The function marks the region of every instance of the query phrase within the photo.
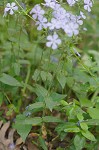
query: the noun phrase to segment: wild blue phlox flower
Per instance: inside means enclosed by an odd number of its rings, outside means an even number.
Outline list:
[[[67,3],[71,6],[72,6],[79,0],[67,0]]]
[[[44,6],[52,8],[52,9],[55,8],[56,0],[43,0],[46,2],[41,4],[45,5]]]
[[[35,5],[34,7],[30,12],[31,15],[32,13],[32,17],[35,19],[42,17],[45,13],[45,12],[41,7],[39,4]]]
[[[92,1],[90,0],[84,0],[84,9],[88,11],[89,13],[91,11],[92,3]]]
[[[18,9],[18,7],[15,2],[10,3],[12,4],[8,3],[7,3],[5,8],[4,11],[4,16],[7,16],[7,12],[8,13],[11,15],[13,15],[15,10],[16,12]]]
[[[47,36],[47,40],[48,40],[46,43],[47,48],[48,47],[52,47],[53,50],[57,49],[59,44],[61,44],[61,39],[59,39],[58,35],[55,33],[52,35]]]
[[[37,27],[38,25],[37,30],[42,30],[44,27],[46,30],[47,26],[47,18],[46,18],[42,16],[38,18],[38,22],[37,20],[36,22]]]

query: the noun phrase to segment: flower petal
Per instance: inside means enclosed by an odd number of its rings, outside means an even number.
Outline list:
[[[47,35],[47,40],[53,41],[52,40],[52,36],[50,34],[48,37]]]
[[[16,6],[16,4],[17,3],[13,2],[11,4],[12,7]]]
[[[13,15],[14,13],[14,12],[11,8],[10,11],[10,13],[8,14]]]
[[[13,7],[13,10],[18,10],[18,6],[14,6],[16,7]]]
[[[52,48],[53,50],[57,49],[57,47],[56,43],[53,43]]]
[[[6,7],[11,7],[10,3],[7,3]]]
[[[56,42],[57,44],[61,44],[61,40],[59,39],[57,39]]]
[[[58,37],[58,35],[56,34],[55,35],[54,33],[53,38],[55,41]]]
[[[6,12],[10,10],[11,9],[6,7],[4,10],[4,12]]]
[[[51,47],[52,43],[53,42],[47,42],[46,45],[47,47]]]

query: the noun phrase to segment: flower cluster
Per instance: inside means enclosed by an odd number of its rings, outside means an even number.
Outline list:
[[[48,47],[52,47],[53,51],[55,48],[56,50],[58,46],[57,45],[61,44],[61,40],[59,39],[57,34],[55,33],[51,36],[52,35],[47,36],[48,43],[47,41],[46,46]]]
[[[37,30],[48,29],[48,31],[52,31],[53,35],[48,35],[47,40],[49,41],[46,44],[47,47],[52,47],[52,49],[57,49],[58,45],[61,44],[60,40],[57,33],[56,32],[60,31],[58,30],[63,30],[67,35],[69,37],[75,36],[79,34],[79,29],[81,24],[82,26],[83,22],[83,19],[86,19],[86,17],[82,11],[80,11],[79,15],[75,15],[68,11],[64,8],[55,0],[43,0],[46,2],[41,4],[45,7],[44,8],[48,7],[47,8],[51,9],[51,18],[49,22],[49,18],[44,17],[47,16],[46,13],[47,12],[43,9],[42,8],[40,4],[35,5],[33,9],[30,12],[30,13],[34,19],[36,19]],[[84,9],[90,11],[91,11],[92,4],[91,0],[84,0]],[[67,3],[71,6],[73,6],[79,0],[67,0]],[[59,41],[58,43],[56,39],[55,38],[56,36]]]
[[[79,34],[79,31],[80,27],[83,23],[83,19],[86,19],[86,17],[82,11],[79,12],[79,15],[75,15],[72,13],[68,11],[59,3],[55,0],[44,0],[44,3],[38,4],[35,5],[30,12],[30,16],[31,14],[34,20],[35,19],[36,20],[37,30],[47,29],[48,33],[52,33],[52,34],[47,36],[47,41],[46,45],[47,47],[51,47],[53,49],[57,49],[59,44],[61,44],[61,40],[58,35],[58,33],[60,30],[66,34],[69,37],[75,36]],[[6,16],[8,12],[11,15],[15,14],[14,13],[14,11],[18,10],[18,7],[13,1],[10,5],[10,3],[7,4],[5,9],[4,10],[4,15]],[[84,8],[85,11],[86,9],[89,13],[91,10],[92,4],[92,0],[83,0]],[[80,0],[66,0],[67,4],[69,4],[69,6],[74,6],[75,4],[80,2]],[[50,16],[49,14],[48,12],[50,12]],[[50,31],[52,32],[49,32]]]

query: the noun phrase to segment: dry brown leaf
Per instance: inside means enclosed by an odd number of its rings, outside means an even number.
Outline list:
[[[0,150],[14,150],[15,149],[14,138],[13,140],[14,136],[13,138],[15,130],[16,129],[12,129],[8,130],[10,126],[10,121],[9,121],[4,124],[3,125],[3,121],[0,121],[0,129],[1,127],[0,132]],[[8,133],[6,132],[9,131]]]
[[[10,139],[6,139],[5,136],[6,136],[6,132],[10,125],[10,122],[5,123],[2,127],[3,122],[1,120],[0,125],[1,127],[2,125],[0,132],[0,148],[1,150],[6,149],[5,150],[7,149],[8,150],[8,147],[10,143]],[[2,148],[3,148],[4,149],[2,149]]]
[[[0,121],[0,129],[3,123],[3,121]]]
[[[32,142],[28,142],[27,146],[28,148],[28,150],[40,150],[36,147],[38,146],[35,146]]]
[[[42,137],[45,139],[47,139],[47,133],[45,125],[43,123],[42,128]]]
[[[16,142],[16,146],[20,145],[24,142],[23,141],[21,137],[17,139]]]
[[[9,129],[10,127],[10,121],[9,121],[4,124],[3,125],[3,121],[0,121],[0,150],[20,150],[22,148],[24,150],[40,150],[36,147],[38,146],[36,146],[29,140],[31,138],[37,138],[38,136],[38,134],[36,133],[32,133],[30,134],[29,139],[28,139],[27,139],[26,143],[25,144],[20,136],[16,141],[17,142],[13,142],[15,141],[14,137],[15,129]]]
[[[35,138],[39,136],[39,134],[35,133],[30,133],[28,137],[31,138]]]

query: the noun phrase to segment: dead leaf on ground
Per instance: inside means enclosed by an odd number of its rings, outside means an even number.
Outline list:
[[[16,147],[17,148],[18,148],[21,143],[22,145],[22,141],[23,142],[21,138],[17,139],[16,143],[14,143],[14,137],[15,129],[9,129],[10,125],[10,121],[9,121],[4,124],[3,125],[3,121],[0,121],[0,150],[16,150]],[[17,150],[19,150],[21,149],[17,149]],[[7,132],[8,130],[8,134]]]

